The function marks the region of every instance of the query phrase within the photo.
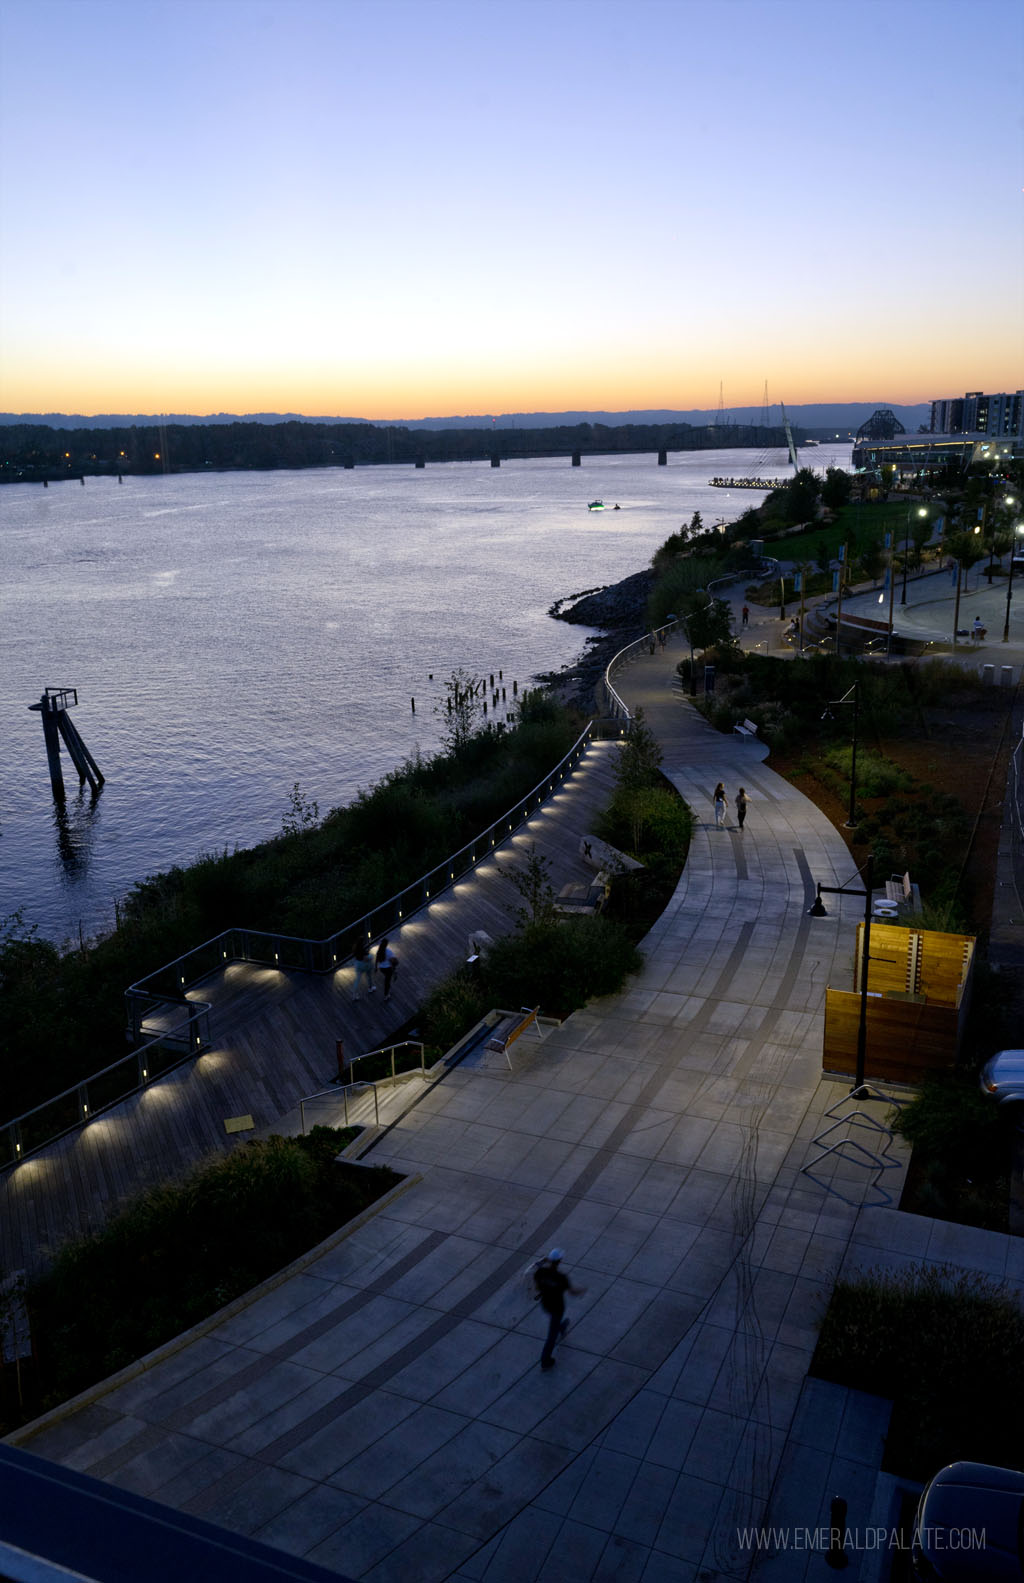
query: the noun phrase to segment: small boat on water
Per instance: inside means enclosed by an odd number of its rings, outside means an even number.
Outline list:
[[[604,510],[605,508],[603,500],[596,500],[588,503],[588,510],[593,511]]]

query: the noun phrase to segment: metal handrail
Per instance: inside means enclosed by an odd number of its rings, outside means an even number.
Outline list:
[[[196,1056],[209,1042],[209,1004],[191,1001],[184,1019],[99,1071],[71,1085],[63,1091],[0,1126],[0,1170],[17,1164],[42,1148],[84,1125],[124,1101],[156,1079]],[[33,1120],[51,1109],[57,1114],[49,1129],[33,1136]],[[115,1073],[132,1072],[132,1080],[122,1085],[111,1083],[105,1096],[96,1093]],[[158,1062],[157,1056],[171,1051],[171,1059]]]
[[[171,1002],[171,997],[152,984],[163,975],[174,974],[179,994],[229,961],[249,961],[313,972],[329,973],[351,958],[347,942],[362,935],[367,942],[412,917],[492,853],[498,838],[518,828],[574,769],[593,736],[592,720],[560,762],[529,792],[470,842],[364,915],[320,940],[242,927],[230,927],[129,986],[125,993],[129,1006],[130,1033],[137,1038],[141,1030],[140,1003],[143,999],[158,1003]]]
[[[612,675],[633,659],[639,657],[639,650],[650,646],[652,635],[657,642],[663,633],[666,636],[679,625],[678,621],[674,619],[660,627],[653,628],[641,637],[632,641],[614,655],[606,667],[604,678],[605,697],[613,717],[629,722],[633,718],[632,713],[613,686],[611,680]]]
[[[411,1039],[401,1041],[393,1045],[378,1048],[350,1058],[347,1063],[350,1069],[354,1069],[357,1063],[378,1056],[391,1055],[391,1066],[390,1079],[393,1083],[397,1080],[395,1066],[395,1052],[404,1049],[418,1049],[420,1054],[419,1069],[422,1075],[426,1076],[425,1044],[420,1041]],[[366,1080],[375,1082],[387,1080],[382,1078]]]
[[[341,1098],[344,1112],[344,1124],[349,1126],[348,1103],[349,1094],[354,1094],[356,1090],[372,1090],[374,1100],[374,1123],[379,1126],[379,1101],[377,1083],[369,1080],[362,1080],[354,1083],[332,1087],[304,1097],[299,1103],[301,1132],[304,1137],[306,1132],[305,1119],[305,1105],[321,1098],[330,1097],[336,1099]]]
[[[605,698],[614,717],[628,722],[632,720],[632,713],[612,684],[612,675],[633,659],[637,658],[641,649],[650,645],[651,637],[658,639],[674,630],[682,629],[685,624],[681,618],[674,617],[661,627],[653,628],[641,637],[632,641],[614,655],[606,667],[603,679]],[[714,598],[713,589],[722,584],[728,584],[756,574],[752,569],[741,569],[713,580],[706,590]]]

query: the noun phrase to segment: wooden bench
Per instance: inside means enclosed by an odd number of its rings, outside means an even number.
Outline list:
[[[902,874],[893,875],[884,885],[885,902],[894,905],[902,915],[908,913],[915,914],[921,912],[921,903],[919,887],[912,882],[908,871]]]
[[[743,738],[748,738],[753,739],[757,737],[758,729],[757,724],[749,719],[745,719],[742,723],[737,723],[734,727],[734,733],[738,734]]]
[[[486,1050],[504,1053],[510,1072],[512,1067],[508,1049],[528,1028],[533,1027],[538,1038],[543,1038],[538,1022],[539,1005],[532,1008],[522,1008],[520,1014],[504,1013],[491,1038],[487,1041]]]
[[[570,883],[561,888],[555,902],[555,913],[560,916],[594,916],[602,910],[610,891],[611,877],[602,869],[588,883]]]

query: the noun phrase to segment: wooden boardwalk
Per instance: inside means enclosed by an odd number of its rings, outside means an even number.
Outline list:
[[[356,1002],[352,996],[354,972],[350,965],[327,977],[236,963],[191,989],[191,998],[210,1002],[212,1046],[206,1053],[0,1177],[0,1271],[39,1269],[62,1241],[102,1225],[118,1204],[147,1186],[181,1172],[212,1151],[223,1151],[251,1134],[226,1135],[226,1119],[250,1114],[257,1131],[270,1127],[303,1097],[323,1088],[336,1073],[336,1040],[342,1039],[349,1057],[387,1044],[415,1013],[425,993],[466,957],[469,935],[481,930],[496,938],[511,931],[518,895],[497,869],[512,865],[533,846],[549,863],[554,886],[591,877],[578,855],[578,840],[612,795],[617,744],[596,741],[554,796],[486,862],[389,936],[400,963],[388,1006],[381,990]]]

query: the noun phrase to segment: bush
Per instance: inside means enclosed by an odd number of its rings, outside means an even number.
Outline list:
[[[857,1389],[893,1398],[894,1408],[885,1454],[884,1470],[923,1481],[950,1460],[965,1459],[1015,1467],[1024,1467],[1019,1431],[1024,1418],[1024,1313],[1015,1294],[1007,1286],[951,1267],[919,1266],[896,1271],[875,1271],[837,1283],[824,1319],[811,1373]]]
[[[335,1157],[353,1133],[318,1126],[305,1138],[272,1137],[247,1143],[175,1183],[155,1187],[137,1198],[99,1233],[61,1248],[49,1273],[29,1286],[27,1295],[41,1396],[32,1411],[53,1405],[114,1372],[190,1327],[319,1243],[400,1179],[387,1169],[344,1166]]]
[[[474,974],[467,968],[461,968],[437,985],[421,1007],[419,1021],[420,1032],[425,1042],[443,1054],[449,1050],[491,1009],[492,1001],[485,991],[479,974]]]
[[[539,1005],[546,1014],[563,1017],[595,997],[619,992],[629,974],[639,970],[643,959],[623,927],[599,916],[530,925],[519,933],[498,941],[490,950],[482,968],[482,988],[491,1005],[512,1008]]]

